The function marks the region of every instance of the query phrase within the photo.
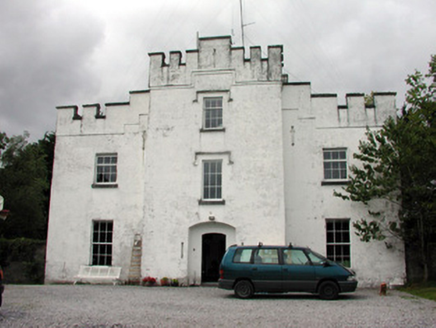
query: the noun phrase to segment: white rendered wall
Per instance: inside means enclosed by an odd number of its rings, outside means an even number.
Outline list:
[[[260,47],[252,47],[247,59],[242,48],[232,48],[230,37],[199,39],[199,49],[187,51],[184,64],[180,51],[171,52],[167,63],[163,53],[150,54],[150,90],[131,92],[129,102],[105,105],[102,111],[105,117],[96,117],[98,104],[58,107],[55,155],[47,248],[46,282],[72,281],[80,266],[91,263],[91,236],[93,219],[114,221],[113,266],[122,266],[122,279],[127,279],[134,236],[138,233],[142,239],[142,276],[179,278],[184,283],[199,283],[201,267],[201,238],[204,233],[226,234],[226,244],[283,244],[291,242],[297,245],[308,246],[324,254],[326,246],[325,219],[349,219],[354,222],[366,213],[366,207],[333,197],[333,189],[340,190],[340,186],[323,185],[323,148],[346,147],[350,160],[364,134],[366,125],[377,129],[387,116],[395,114],[395,97],[391,94],[375,94],[375,106],[367,108],[363,105],[363,94],[347,95],[347,106],[338,106],[336,95],[312,95],[309,83],[282,84],[282,47],[274,46],[268,48],[268,58],[262,58]],[[377,285],[382,281],[397,282],[405,276],[403,245],[389,240],[393,247],[387,250],[384,242],[363,243],[351,232],[351,263],[362,285]],[[202,160],[222,159],[223,167],[223,203],[213,205],[202,202]],[[118,153],[118,171],[117,188],[92,188],[97,153]],[[203,101],[204,97],[223,97],[223,130],[211,132],[203,131]]]
[[[351,255],[351,268],[355,271],[361,287],[379,285],[382,281],[394,284],[403,283],[405,276],[404,245],[391,237],[384,241],[361,242],[354,232],[352,223],[366,217],[368,208],[359,203],[344,200],[333,196],[334,190],[341,191],[342,185],[321,185],[323,178],[323,148],[347,148],[348,164],[355,163],[351,154],[358,152],[358,140],[364,140],[367,125],[374,129],[379,128],[374,119],[374,115],[370,116],[366,115],[362,97],[350,97],[356,102],[362,99],[360,107],[351,106],[347,109],[338,109],[336,97],[329,95],[322,97],[309,97],[310,85],[288,85],[283,88],[283,131],[285,160],[286,234],[287,242],[291,242],[295,245],[307,246],[322,254],[326,255],[326,219],[350,219]],[[384,210],[391,218],[395,220],[397,209],[390,204],[381,203],[379,208]],[[382,108],[383,115],[395,115],[394,102],[391,102],[391,108]],[[354,111],[348,119],[340,118],[339,110],[343,116],[350,108]],[[358,110],[361,118],[354,118]],[[385,241],[390,244],[391,248],[386,247]],[[294,95],[304,95],[298,99]],[[385,98],[393,98],[389,94]]]
[[[139,232],[142,236],[143,190],[143,173],[144,159],[143,136],[138,119],[141,115],[136,115],[137,122],[129,118],[129,106],[108,107],[105,119],[96,119],[88,107],[84,109],[82,119],[73,121],[73,110],[69,108],[58,109],[58,117],[49,222],[46,263],[46,282],[72,281],[78,273],[80,265],[89,265],[91,262],[92,220],[113,220],[113,253],[112,266],[123,266],[122,279],[127,277],[131,254],[134,234]],[[95,165],[95,158],[97,153],[117,153],[118,161],[117,188],[93,188]],[[132,97],[133,98],[148,98],[146,94]],[[142,105],[143,115],[147,114],[147,108]],[[137,103],[139,99],[132,99],[132,103]]]

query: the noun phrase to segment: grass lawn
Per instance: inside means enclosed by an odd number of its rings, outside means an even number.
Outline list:
[[[400,289],[401,291],[417,296],[435,301],[436,301],[436,282],[426,282],[428,283],[413,284],[407,287],[404,287]]]

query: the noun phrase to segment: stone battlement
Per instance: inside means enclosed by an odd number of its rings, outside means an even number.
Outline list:
[[[279,82],[282,80],[283,52],[283,47],[279,45],[268,47],[268,58],[262,58],[261,47],[250,47],[250,57],[246,60],[244,47],[231,47],[231,36],[225,36],[221,37],[210,37],[198,39],[198,49],[186,51],[185,63],[182,62],[182,53],[179,51],[171,51],[169,55],[169,61],[167,64],[165,54],[161,52],[153,53],[149,53],[150,59],[149,82],[149,88],[165,86],[174,86],[191,85],[195,83],[193,75],[200,74],[205,71],[228,71],[234,73],[233,82],[267,81],[274,81]]]
[[[282,106],[283,110],[298,110],[298,118],[316,118],[317,126],[330,128],[339,127],[374,127],[381,126],[388,117],[394,115],[396,111],[396,92],[375,92],[372,105],[365,104],[365,95],[362,93],[350,93],[346,94],[346,105],[339,105],[337,94],[331,93],[315,94],[311,92],[311,84],[308,82],[297,82],[293,83],[283,83]]]
[[[130,100],[127,102],[122,102],[99,104],[100,103],[85,104],[81,106],[75,105],[60,106],[56,107],[57,111],[57,123],[56,132],[58,136],[69,135],[100,134],[113,134],[138,131],[144,128],[145,123],[144,120],[148,114],[149,90],[143,91],[134,91],[130,92]]]

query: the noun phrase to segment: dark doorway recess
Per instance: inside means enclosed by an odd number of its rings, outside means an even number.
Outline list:
[[[202,235],[202,283],[213,282],[217,282],[219,278],[219,267],[222,258],[225,252],[226,244],[226,237],[224,234],[214,233],[211,233]]]

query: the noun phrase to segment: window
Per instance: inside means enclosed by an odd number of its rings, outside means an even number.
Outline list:
[[[351,263],[350,252],[350,221],[347,219],[340,219],[330,220],[330,219],[326,221],[326,236],[327,254],[327,258],[336,262],[340,263],[345,266],[350,267]]]
[[[255,251],[254,258],[254,263],[257,264],[279,264],[278,251],[279,250],[275,249],[260,248]]]
[[[204,116],[203,129],[219,129],[223,127],[223,102],[222,97],[215,97],[213,98],[204,98]]]
[[[115,184],[117,179],[117,154],[101,154],[96,156],[96,167],[95,184]]]
[[[250,249],[237,249],[234,256],[233,262],[236,263],[250,263],[251,261],[252,251],[254,250]]]
[[[310,265],[310,262],[303,250],[293,249],[285,249],[287,250],[283,250],[283,260],[284,264],[291,265]]]
[[[113,221],[93,221],[93,227],[92,250],[92,265],[105,265],[110,266],[112,263],[112,251],[113,229]]]
[[[203,163],[203,200],[222,200],[222,160],[204,160]]]
[[[347,162],[346,149],[341,149],[324,149],[323,153],[324,173],[324,180],[347,180]]]

